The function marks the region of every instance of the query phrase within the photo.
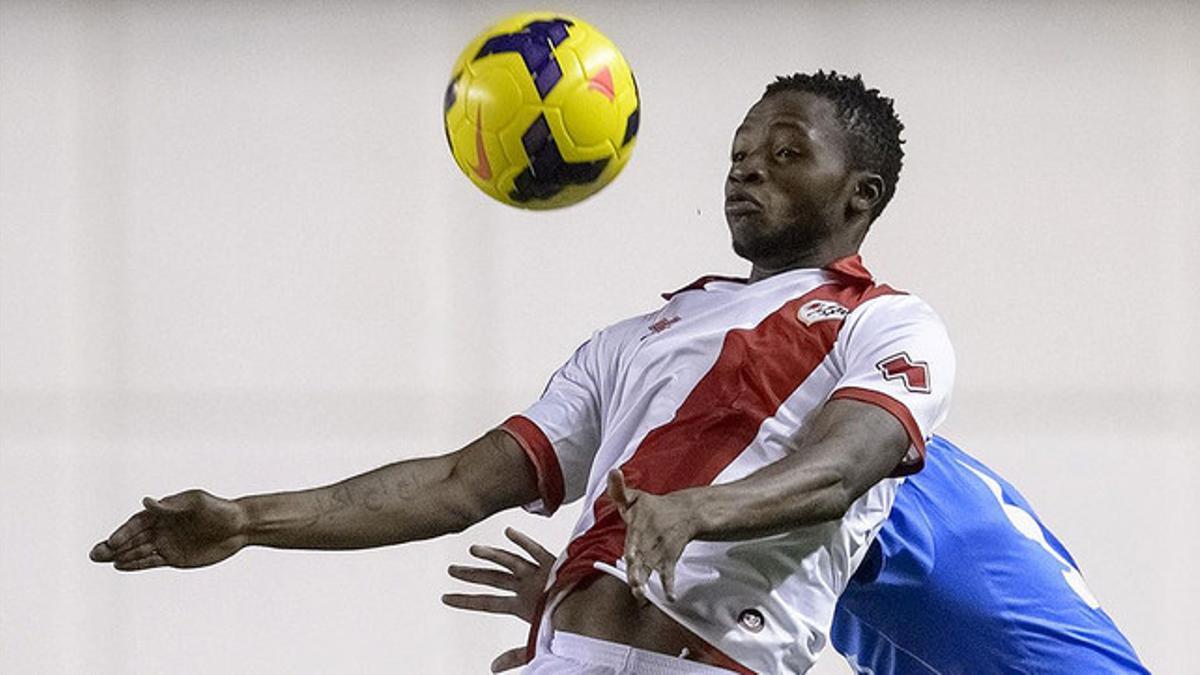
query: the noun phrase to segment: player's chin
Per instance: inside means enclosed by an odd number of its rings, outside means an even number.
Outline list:
[[[735,216],[727,215],[727,221],[730,231],[733,250],[740,257],[752,262],[769,254],[773,248],[771,241],[766,237],[759,219],[751,215],[741,215]]]

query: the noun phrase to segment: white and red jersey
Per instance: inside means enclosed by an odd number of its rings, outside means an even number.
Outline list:
[[[623,321],[595,333],[551,379],[540,400],[502,426],[522,444],[536,468],[541,498],[526,508],[549,515],[563,503],[584,497],[587,506],[552,573],[550,608],[568,588],[600,572],[624,578],[625,525],[606,493],[606,473],[619,466],[629,486],[656,494],[737,480],[790,454],[810,417],[830,399],[848,398],[880,406],[899,420],[911,438],[910,452],[893,474],[858,499],[841,520],[745,541],[693,541],[684,549],[676,571],[676,601],[668,603],[656,574],[646,592],[659,608],[715,647],[724,666],[745,672],[798,673],[808,670],[826,643],[835,603],[888,513],[901,476],[920,470],[926,440],[945,417],[955,373],[954,355],[941,320],[921,299],[875,283],[856,255],[822,269],[798,269],[753,282],[709,277],[671,295],[658,311]]]

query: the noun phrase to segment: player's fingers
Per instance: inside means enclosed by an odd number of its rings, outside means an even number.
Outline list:
[[[644,588],[649,575],[649,570],[642,556],[635,547],[626,552],[626,564],[627,578],[633,595],[640,600],[645,600],[645,595]]]
[[[552,565],[556,558],[551,552],[527,535],[514,528],[508,527],[505,531],[506,537],[515,543],[532,556],[536,563],[542,566]]]
[[[112,552],[114,559],[123,559],[127,560],[132,559],[130,552],[156,540],[158,534],[153,526],[135,534],[124,541],[121,547]]]
[[[490,668],[492,673],[498,673],[525,665],[528,661],[525,647],[517,647],[508,650],[497,656],[492,662]]]
[[[515,573],[521,571],[527,570],[533,566],[529,561],[509,551],[485,545],[473,545],[467,550],[475,557],[495,563]]]
[[[514,591],[519,587],[519,582],[515,576],[507,572],[497,570],[455,565],[450,565],[447,570],[449,575],[454,578],[465,582],[483,585],[498,589]]]
[[[109,548],[114,551],[118,551],[124,547],[127,541],[141,532],[153,526],[157,519],[155,515],[147,511],[141,511],[131,517],[122,525],[110,535],[106,542]]]
[[[96,543],[89,552],[89,557],[91,561],[101,563],[106,562],[110,562],[114,559],[115,553],[112,548],[108,545],[107,541],[104,541]]]
[[[134,535],[125,541],[122,547],[122,551],[127,550],[155,540],[157,534],[154,528],[148,528]]]
[[[159,554],[158,550],[152,542],[148,542],[131,548],[128,548],[118,553],[115,558],[115,562],[124,564]]]
[[[664,561],[657,566],[657,570],[660,576],[666,597],[669,602],[674,602],[676,598],[674,590],[675,574],[675,562],[673,561]]]
[[[515,597],[508,597],[491,595],[473,594],[449,593],[441,596],[442,602],[448,606],[460,609],[495,614],[507,614],[520,617],[517,600]]]
[[[629,576],[631,592],[635,598],[641,602],[646,600],[645,588],[646,584],[646,580],[649,574],[648,570],[644,565],[638,564],[632,570]]]
[[[159,555],[151,555],[137,560],[126,562],[118,562],[114,563],[114,568],[119,571],[137,571],[159,567],[166,565],[166,561]]]
[[[636,542],[631,528],[627,533],[623,557],[626,564],[627,574],[631,572],[638,559]]]

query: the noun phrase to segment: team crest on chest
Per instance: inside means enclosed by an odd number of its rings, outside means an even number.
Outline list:
[[[839,303],[828,300],[812,300],[801,306],[797,314],[797,318],[808,327],[818,322],[832,320],[842,320],[849,314],[849,310]]]

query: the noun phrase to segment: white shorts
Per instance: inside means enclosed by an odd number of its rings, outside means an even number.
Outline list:
[[[731,671],[711,665],[562,631],[553,631],[548,650],[541,650],[523,671],[524,675],[728,675]]]

